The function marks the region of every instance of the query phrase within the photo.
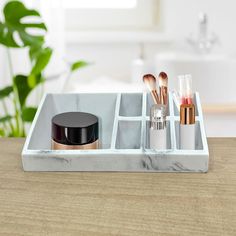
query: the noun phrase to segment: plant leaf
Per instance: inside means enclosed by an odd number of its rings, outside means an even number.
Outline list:
[[[36,75],[42,72],[49,62],[52,55],[52,49],[48,47],[46,47],[37,52],[35,51],[34,53],[36,54],[32,55],[32,59],[34,56],[35,60],[35,63],[31,71],[31,75],[32,74]]]
[[[71,71],[73,72],[81,68],[88,66],[90,64],[88,62],[80,60],[81,61],[78,61],[74,62],[71,66]]]
[[[25,101],[28,95],[32,89],[28,84],[28,77],[24,75],[16,75],[14,78],[14,83],[17,89],[19,97],[19,100],[22,108],[25,103]]]
[[[31,61],[36,60],[34,59],[38,59],[37,58],[40,53],[42,49],[41,45],[31,45],[30,47],[29,54]]]
[[[12,120],[12,116],[8,115],[5,116],[0,118],[0,123],[3,123],[10,120],[11,118]]]
[[[5,133],[4,129],[0,128],[0,137],[5,137]]]
[[[22,117],[23,121],[28,122],[32,122],[36,113],[37,109],[36,107],[24,107],[22,110]]]
[[[8,96],[10,95],[8,94],[11,94],[13,90],[13,87],[12,86],[8,86],[0,90],[0,99],[2,99]]]
[[[31,78],[31,79],[33,78],[34,82],[30,81],[29,83],[28,78],[30,78],[24,75],[16,75],[14,78],[14,85],[16,86],[19,97],[19,99],[21,107],[24,107],[26,99],[29,94],[36,86],[44,81],[41,75],[42,74],[37,75],[37,76]],[[32,87],[30,86],[33,85]]]
[[[30,29],[39,29],[44,31],[43,33],[45,33],[47,29],[43,22],[35,23],[26,23],[22,22],[23,18],[30,17],[36,17],[41,19],[39,12],[35,10],[31,10],[25,7],[23,3],[19,1],[9,1],[5,6],[3,10],[4,20],[6,21],[0,22],[0,43],[8,47],[18,47],[34,45],[42,45],[44,42],[44,35],[41,33],[37,35],[28,33]],[[21,44],[16,40],[14,34],[18,34]]]
[[[28,77],[27,82],[28,80],[28,86],[32,89],[36,87],[39,83],[43,83],[45,80],[41,75],[41,74],[36,75],[32,74],[31,73]]]

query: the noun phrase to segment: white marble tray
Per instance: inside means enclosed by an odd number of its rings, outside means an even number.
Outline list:
[[[209,155],[207,141],[204,129],[203,119],[200,101],[198,93],[195,94],[194,99],[196,107],[196,139],[195,150],[179,150],[179,113],[177,108],[172,99],[172,93],[169,93],[169,106],[167,120],[167,150],[153,150],[149,149],[148,131],[149,111],[152,104],[152,100],[149,94],[143,93],[121,93],[83,94],[47,94],[42,100],[33,122],[22,152],[22,160],[24,171],[112,171],[135,172],[207,172]],[[51,150],[51,118],[56,114],[69,111],[80,111],[93,113],[99,117],[99,130],[100,150]]]

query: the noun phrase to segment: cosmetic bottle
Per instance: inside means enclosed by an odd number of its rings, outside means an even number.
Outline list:
[[[52,118],[51,125],[52,125],[51,136],[52,149],[58,149],[62,150],[73,149],[98,149],[98,136],[99,132],[98,123],[98,118],[94,115],[89,113],[79,112],[68,112],[62,113],[57,115]]]
[[[195,148],[195,108],[194,104],[182,104],[180,107],[180,149],[190,150],[194,150]]]
[[[150,115],[150,149],[158,149],[162,150],[166,149],[166,106],[158,104],[154,104],[151,108]]]

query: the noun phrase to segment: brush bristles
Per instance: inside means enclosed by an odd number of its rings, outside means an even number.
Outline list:
[[[143,76],[143,82],[144,82],[151,93],[154,103],[157,104],[159,103],[159,98],[156,88],[156,78],[151,74],[147,74]]]
[[[146,85],[150,91],[155,90],[156,90],[156,78],[151,74],[147,74],[143,76],[143,81]]]
[[[158,77],[159,83],[159,87],[165,86],[163,87],[168,87],[168,77],[166,73],[165,72],[161,72]]]

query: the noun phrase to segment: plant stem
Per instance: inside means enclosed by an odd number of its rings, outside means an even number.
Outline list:
[[[4,137],[5,135],[5,130],[8,134],[8,128],[6,124],[7,123],[3,123],[2,125],[4,130]]]
[[[3,109],[5,113],[5,115],[9,115],[6,104],[4,100],[2,100]],[[9,120],[9,124],[11,129],[12,135],[14,132],[14,126],[11,120]]]
[[[0,137],[5,137],[6,136],[5,132],[5,128],[6,124],[2,124],[0,127]]]
[[[11,58],[10,51],[11,50],[7,49],[7,55],[9,64],[9,68],[12,80],[13,90],[14,95],[13,98],[13,102],[15,110],[16,127],[17,131],[17,136],[22,136],[22,132],[23,133],[20,129],[20,121],[21,119],[19,111],[20,110],[19,107],[20,107],[19,98],[18,92],[14,82],[14,74],[12,62]],[[24,127],[23,128],[24,130]]]

